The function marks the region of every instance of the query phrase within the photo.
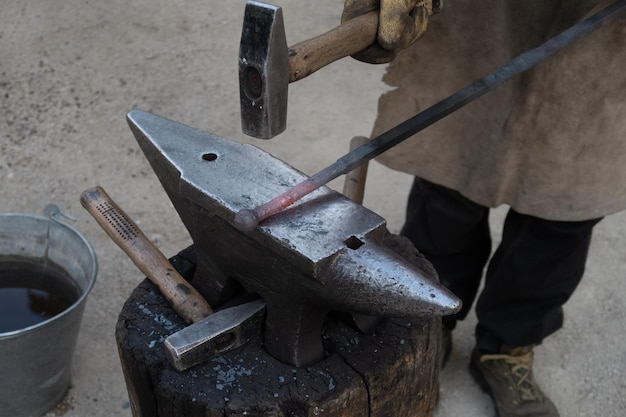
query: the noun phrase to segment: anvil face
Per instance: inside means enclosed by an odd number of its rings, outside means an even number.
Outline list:
[[[171,198],[187,199],[208,209],[212,213],[233,224],[234,215],[242,208],[255,208],[308,177],[281,161],[251,145],[237,143],[148,113],[133,110],[128,117],[140,145],[153,166]],[[385,225],[385,219],[326,187],[322,187],[284,211],[263,222],[254,234],[256,238],[271,238],[266,244],[276,246],[278,251],[284,251],[285,245],[308,262],[319,262],[345,248],[345,241],[352,236],[366,237],[373,233],[383,233]],[[192,238],[195,230],[189,229]]]
[[[451,314],[459,309],[460,301],[437,282],[431,272],[420,270],[380,244],[386,233],[384,218],[324,186],[287,209],[266,220],[250,233],[244,233],[234,227],[234,215],[241,209],[250,209],[264,203],[306,178],[303,174],[254,146],[236,143],[145,112],[135,111],[128,114],[129,126],[193,239],[198,255],[198,263],[193,283],[213,306],[218,306],[242,288],[262,297],[268,306],[264,337],[266,349],[280,360],[299,366],[319,360],[322,354],[321,329],[325,315],[330,310],[390,317]]]

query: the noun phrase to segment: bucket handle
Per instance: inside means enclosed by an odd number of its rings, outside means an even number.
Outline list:
[[[76,218],[66,213],[62,212],[58,206],[54,204],[50,203],[45,206],[43,212],[45,217],[47,217],[52,221],[75,232],[73,228],[66,223],[65,219],[74,222],[76,221]],[[47,263],[48,259],[48,251],[50,243],[50,222],[48,222],[46,233],[46,244],[44,257]]]
[[[62,217],[71,221],[74,222],[76,221],[76,218],[66,213],[62,212],[58,206],[54,204],[50,203],[45,206],[43,212],[45,216],[58,223],[65,226],[66,222],[61,220],[60,217]]]

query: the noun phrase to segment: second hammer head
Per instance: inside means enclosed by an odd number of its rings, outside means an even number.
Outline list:
[[[246,5],[239,54],[239,77],[242,129],[245,134],[258,138],[269,139],[283,132],[286,127],[289,76],[289,67],[288,50],[281,7],[253,1],[249,1]]]

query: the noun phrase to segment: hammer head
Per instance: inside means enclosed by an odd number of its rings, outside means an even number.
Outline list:
[[[282,11],[280,7],[254,1],[250,1],[246,4],[239,54],[239,76],[242,129],[245,134],[258,138],[269,139],[279,134],[285,130],[286,126],[289,72],[288,51],[283,20]]]

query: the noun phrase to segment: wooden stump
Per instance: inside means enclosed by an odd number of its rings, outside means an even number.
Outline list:
[[[173,311],[153,284],[146,279],[133,292],[120,313],[115,334],[134,417],[194,417],[255,416],[262,417],[317,416],[423,417],[432,415],[438,388],[438,361],[441,327],[440,318],[406,320],[402,319],[386,319],[370,334],[359,333],[337,318],[329,317],[323,338],[327,356],[323,361],[305,368],[296,368],[277,361],[263,350],[260,337],[239,348],[183,372],[176,371],[165,359],[163,340],[169,335],[183,328],[185,324]],[[189,248],[170,260],[182,275],[191,280],[195,263],[193,248]]]

